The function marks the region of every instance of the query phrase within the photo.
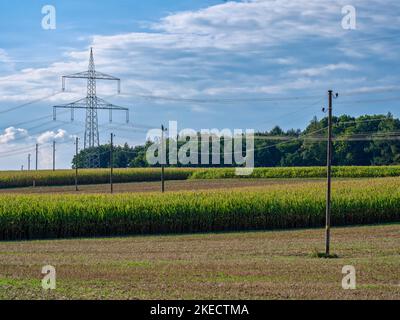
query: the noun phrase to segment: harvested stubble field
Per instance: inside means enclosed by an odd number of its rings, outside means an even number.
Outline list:
[[[246,187],[282,185],[288,185],[312,183],[318,182],[325,183],[325,180],[319,178],[301,179],[294,178],[292,179],[268,179],[260,178],[256,179],[228,178],[222,179],[201,179],[175,180],[165,181],[166,192],[210,190],[219,189],[234,189]],[[0,189],[0,195],[3,194],[106,194],[110,193],[110,184],[91,184],[87,185],[80,185],[77,192],[74,186],[52,186],[13,188]],[[136,193],[159,192],[161,188],[161,184],[158,180],[157,182],[142,182],[120,183],[115,183],[113,186],[114,193]],[[340,178],[335,181],[342,181],[349,180],[349,178]]]
[[[18,242],[0,242],[0,299],[400,299],[400,224],[339,228],[332,229],[332,250],[340,257],[336,259],[312,258],[313,251],[323,249],[324,229],[294,231],[279,231],[168,236],[145,236],[118,238],[61,240]],[[41,267],[48,264],[53,265],[57,272],[57,288],[49,293],[41,289]],[[353,265],[356,270],[357,290],[342,290],[341,283],[344,276],[341,272],[344,265]]]

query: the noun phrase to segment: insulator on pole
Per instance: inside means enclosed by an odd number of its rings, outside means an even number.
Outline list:
[[[74,120],[74,108],[71,108],[71,122],[75,121]]]
[[[64,93],[65,89],[65,77],[62,77],[62,90]]]
[[[53,121],[56,121],[56,109],[57,108],[53,107]]]
[[[122,93],[121,92],[121,82],[122,81],[118,80],[118,94]]]
[[[126,123],[129,123],[130,122],[129,115],[129,110],[127,110],[126,113]]]
[[[113,120],[112,117],[112,109],[109,109],[109,121],[111,124]]]

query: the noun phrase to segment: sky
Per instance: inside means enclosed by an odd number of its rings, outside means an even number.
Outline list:
[[[0,1],[0,170],[20,170],[22,165],[27,168],[28,153],[32,153],[33,167],[35,143],[39,143],[39,169],[52,168],[51,142],[56,141],[56,168],[69,168],[75,150],[74,137],[83,138],[85,111],[76,111],[74,123],[70,121],[69,113],[58,112],[56,122],[52,118],[52,106],[71,102],[87,96],[85,80],[67,80],[65,92],[61,92],[61,76],[87,70],[90,47],[94,50],[96,70],[122,78],[122,91],[118,96],[116,84],[99,80],[97,84],[98,97],[130,109],[130,124],[125,124],[125,114],[116,112],[110,125],[107,111],[99,111],[100,143],[108,143],[111,131],[115,134],[116,144],[142,145],[149,129],[177,120],[179,129],[252,129],[265,132],[277,125],[285,129],[304,129],[314,116],[321,118],[326,115],[320,110],[327,104],[327,91],[331,89],[340,94],[334,102],[334,114],[362,115],[391,113],[399,117],[399,97],[400,2],[396,0],[259,0],[237,1],[197,0],[148,0],[144,1],[118,0],[64,0]],[[42,7],[52,5],[56,11],[56,28],[48,30],[42,28]],[[355,10],[355,19],[347,21],[348,11],[341,11],[350,4]],[[355,28],[343,28],[350,22],[355,21]]]

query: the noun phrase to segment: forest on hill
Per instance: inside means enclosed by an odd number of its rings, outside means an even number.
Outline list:
[[[367,115],[356,117],[345,115],[333,118],[333,165],[389,165],[400,164],[400,120],[390,114],[384,115]],[[296,129],[284,130],[277,126],[269,131],[255,133],[254,151],[255,167],[321,166],[326,164],[326,153],[327,145],[326,141],[328,121],[326,117],[318,120],[315,116],[304,130]],[[122,146],[113,146],[113,166],[118,168],[137,167],[151,167],[146,159],[146,151],[155,142],[147,141],[144,145],[130,146],[126,143]],[[105,168],[110,167],[110,145],[101,145],[100,147],[83,150],[72,161],[73,168],[77,165],[81,168],[89,167],[89,158],[95,156],[100,157],[100,167]],[[178,164],[170,166],[179,167],[221,167],[221,165],[186,165]],[[178,148],[186,142],[181,140],[178,144]],[[224,163],[222,151],[221,163]],[[223,138],[221,149],[223,151]]]

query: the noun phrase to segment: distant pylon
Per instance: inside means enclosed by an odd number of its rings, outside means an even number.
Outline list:
[[[111,104],[98,97],[96,91],[96,79],[105,80],[114,80],[118,82],[118,93],[120,93],[120,79],[97,71],[95,70],[95,66],[93,52],[92,47],[90,50],[90,55],[88,71],[78,73],[62,77],[62,90],[65,91],[65,78],[83,79],[87,79],[87,97],[69,104],[54,106],[53,109],[53,117],[56,121],[56,110],[59,108],[64,108],[71,109],[71,122],[74,118],[73,114],[75,109],[86,109],[86,115],[84,141],[84,149],[92,148],[100,146],[99,145],[98,109],[110,110],[110,122],[112,122],[112,110],[126,111],[126,122],[129,123],[129,109]],[[99,155],[95,152],[92,152],[88,164],[89,167],[99,167],[100,163]]]
[[[84,144],[84,148],[98,146],[99,146],[99,142],[98,119],[97,110],[96,87],[96,74],[93,53],[93,51],[91,47],[89,65],[88,69],[87,92],[87,101],[86,118],[85,135]]]

